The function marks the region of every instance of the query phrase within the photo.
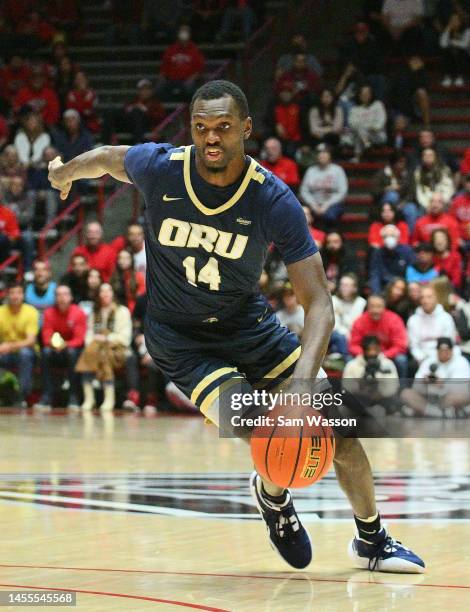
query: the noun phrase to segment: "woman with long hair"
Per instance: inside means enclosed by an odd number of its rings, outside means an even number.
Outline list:
[[[334,147],[338,147],[340,136],[344,128],[344,115],[343,111],[331,89],[325,88],[320,92],[318,103],[309,110],[308,117],[308,123],[309,133],[313,147],[322,142]]]
[[[97,379],[103,384],[104,400],[100,407],[100,411],[113,411],[115,404],[114,372],[125,365],[127,356],[129,355],[132,336],[132,324],[129,309],[117,303],[111,285],[104,282],[100,287],[94,307],[87,320],[87,331],[85,339],[85,347],[77,363],[76,370],[82,373],[82,378],[84,401],[82,405],[82,411],[90,411],[95,405],[95,398],[93,386],[93,378]]]
[[[450,18],[448,23],[441,35],[439,43],[442,50],[445,76],[441,84],[445,87],[455,86],[461,87],[465,84],[464,80],[464,76],[468,71],[468,64],[470,60],[469,50],[470,46],[470,29],[468,25],[461,14],[455,13]]]
[[[459,291],[462,287],[462,258],[459,252],[451,248],[451,241],[447,230],[440,228],[432,231],[431,242],[434,253],[433,261],[439,272],[446,275],[454,287]]]
[[[453,195],[455,190],[452,175],[450,168],[441,162],[435,150],[431,148],[426,148],[422,151],[420,164],[415,170],[413,176],[413,186],[412,190],[414,194],[413,200],[418,203],[422,210],[426,211],[429,207],[430,201],[434,192],[440,192],[447,203]]]
[[[122,249],[118,255],[115,271],[111,277],[110,283],[113,288],[117,301],[121,304],[126,305],[132,314],[134,309],[137,297],[145,293],[145,278],[143,274],[135,270],[133,254],[126,249]]]
[[[386,201],[380,205],[378,219],[372,222],[369,228],[368,237],[369,246],[373,248],[380,248],[384,245],[383,238],[381,234],[382,229],[387,225],[393,224],[399,229],[400,233],[399,244],[409,244],[409,229],[407,223],[402,218],[396,206],[389,202]]]
[[[31,112],[23,118],[21,122],[22,126],[15,136],[14,145],[18,154],[19,161],[26,167],[30,167],[40,163],[42,160],[44,150],[51,145],[51,140],[50,136],[44,127],[43,119],[39,113]]]
[[[362,85],[358,92],[356,103],[352,108],[349,115],[349,125],[353,139],[354,151],[356,159],[359,160],[364,151],[375,145],[383,145],[386,141],[386,128],[387,116],[384,104],[379,100],[375,99],[373,88],[369,85]]]
[[[399,315],[405,323],[406,323],[410,315],[414,312],[414,308],[410,301],[407,291],[407,283],[403,278],[397,277],[388,283],[385,289],[385,294],[386,308]]]
[[[88,271],[87,276],[87,299],[79,302],[79,306],[85,313],[88,317],[90,315],[93,309],[95,303],[98,297],[99,289],[103,282],[103,279],[100,272],[97,269],[93,268]]]

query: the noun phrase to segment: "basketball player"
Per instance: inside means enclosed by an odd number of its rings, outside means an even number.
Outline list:
[[[74,181],[101,177],[107,173],[120,181],[132,183],[141,191],[145,205],[148,311],[145,333],[148,350],[158,367],[190,398],[210,420],[218,424],[218,398],[237,384],[251,385],[268,378],[273,383],[293,375],[293,383],[325,376],[321,366],[335,320],[320,255],[309,233],[301,205],[287,186],[244,153],[244,141],[250,137],[252,126],[246,97],[238,87],[228,81],[214,81],[202,86],[195,94],[190,106],[193,146],[181,147],[151,143],[132,146],[104,146],[82,154],[64,165],[58,157],[49,164],[50,183],[66,198]],[[421,573],[425,565],[419,557],[391,537],[383,526],[376,508],[372,473],[366,456],[358,439],[337,439],[335,462],[336,475],[353,508],[357,531],[348,548],[355,566],[379,571]],[[258,509],[267,526],[271,544],[293,568],[305,568],[312,559],[311,542],[296,513],[290,493],[252,473],[250,485]],[[256,290],[267,249],[273,241],[284,259],[294,291],[306,314],[301,346],[296,336],[283,327]]]

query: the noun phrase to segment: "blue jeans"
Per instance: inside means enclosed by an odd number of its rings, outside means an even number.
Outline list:
[[[67,348],[62,351],[57,351],[50,347],[44,347],[41,352],[42,389],[41,399],[46,403],[51,403],[56,387],[56,380],[52,375],[52,366],[67,368],[67,375],[70,382],[70,387],[69,400],[77,400],[79,392],[79,375],[75,370],[75,366],[81,352],[82,348]]]
[[[340,219],[344,212],[344,203],[340,202],[330,206],[321,216],[314,214],[317,216],[327,225],[335,225]]]
[[[398,354],[392,359],[397,369],[398,375],[400,379],[406,379],[408,376],[408,358],[406,354]]]
[[[0,367],[17,369],[21,395],[24,401],[30,393],[32,388],[33,371],[35,356],[35,351],[31,348],[23,348],[18,351],[0,355]]]
[[[340,353],[345,360],[349,358],[347,338],[342,334],[335,330],[334,329],[331,335],[328,352],[333,353]]]

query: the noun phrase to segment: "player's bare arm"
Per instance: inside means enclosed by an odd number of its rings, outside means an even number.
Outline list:
[[[84,153],[76,157],[64,165],[59,156],[49,163],[49,180],[54,188],[60,191],[60,196],[63,201],[68,197],[73,181],[81,179],[89,179],[98,178],[108,174],[117,180],[124,182],[131,182],[126,173],[124,166],[124,159],[129,147],[125,145],[113,146],[106,145]]]
[[[294,371],[293,378],[307,380],[316,379],[328,347],[330,336],[334,326],[334,315],[331,296],[327,286],[327,282],[320,254],[318,253],[298,262],[291,264],[287,267],[290,280],[299,303],[303,306],[305,313],[305,323],[302,335],[302,352]]]

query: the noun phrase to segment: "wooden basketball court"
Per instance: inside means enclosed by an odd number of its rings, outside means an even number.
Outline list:
[[[470,610],[470,446],[467,440],[370,440],[365,442],[376,475],[379,506],[392,534],[423,557],[428,569],[424,575],[414,576],[372,573],[351,568],[345,549],[354,531],[349,507],[332,474],[309,489],[296,492],[296,506],[312,536],[315,557],[308,571],[292,572],[269,547],[263,524],[259,520],[248,493],[247,480],[251,467],[246,445],[232,440],[219,440],[217,430],[196,417],[159,417],[149,420],[132,415],[110,417],[55,414],[26,416],[12,413],[0,417],[1,444],[0,465],[0,511],[1,529],[0,590],[61,589],[76,591],[78,611],[134,610],[301,611]]]

